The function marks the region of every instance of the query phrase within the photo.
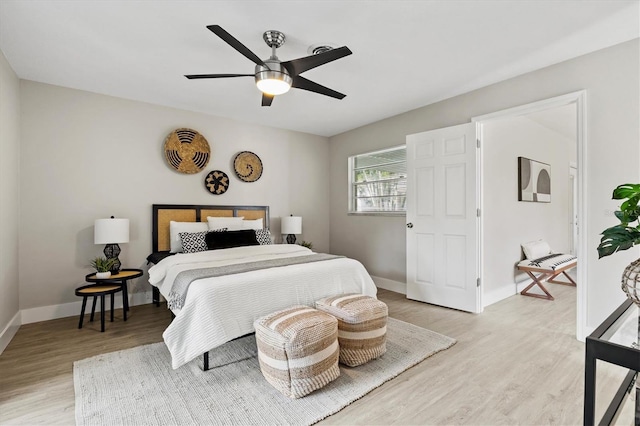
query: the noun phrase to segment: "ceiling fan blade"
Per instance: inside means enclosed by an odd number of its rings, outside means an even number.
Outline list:
[[[206,27],[236,50],[247,58],[254,62],[255,64],[264,66],[268,68],[266,64],[256,55],[249,49],[239,41],[221,27],[218,25],[211,25]]]
[[[281,65],[287,69],[291,75],[298,75],[304,72],[319,66],[352,54],[349,48],[345,46],[339,48],[333,49],[326,52],[296,59],[284,62]]]
[[[331,89],[309,80],[299,75],[293,78],[292,87],[309,91],[317,93],[331,97],[339,99],[343,99],[346,95]]]
[[[254,77],[256,76],[253,74],[200,74],[198,75],[185,75],[186,78],[191,79],[199,79],[220,78],[241,77],[249,76]]]
[[[271,106],[271,104],[274,98],[274,95],[268,95],[264,93],[263,92],[262,99],[262,104],[261,104],[263,107],[268,106],[266,107]]]

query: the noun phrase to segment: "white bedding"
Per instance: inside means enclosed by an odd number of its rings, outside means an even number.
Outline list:
[[[162,336],[172,356],[172,368],[177,368],[207,351],[233,339],[254,331],[253,324],[256,319],[271,312],[293,305],[300,304],[312,306],[316,300],[330,295],[344,293],[361,293],[375,297],[377,290],[371,278],[361,263],[348,257],[331,260],[300,264],[197,280],[190,285],[183,309],[173,311],[176,316]],[[189,254],[178,254],[165,258],[149,270],[150,283],[158,288],[166,299],[177,273],[189,269],[217,266],[313,254],[310,250],[301,246],[281,244],[242,247]]]

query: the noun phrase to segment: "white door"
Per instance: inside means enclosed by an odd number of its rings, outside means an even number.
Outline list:
[[[475,123],[471,123],[407,136],[407,298],[470,312],[480,312],[478,268],[478,237],[476,157],[477,148]]]

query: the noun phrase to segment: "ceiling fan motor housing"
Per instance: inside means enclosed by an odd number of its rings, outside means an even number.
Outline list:
[[[259,88],[261,87],[260,82],[266,80],[274,80],[284,82],[288,86],[285,91],[292,85],[292,78],[286,69],[278,59],[271,58],[264,61],[268,68],[261,65],[256,65],[255,70],[255,80],[256,84]],[[281,93],[273,93],[277,95]]]

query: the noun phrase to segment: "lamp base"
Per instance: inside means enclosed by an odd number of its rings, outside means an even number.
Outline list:
[[[295,244],[296,240],[296,238],[294,234],[288,234],[286,238],[287,243],[290,244]]]
[[[121,250],[118,244],[107,244],[103,251],[107,259],[116,259],[110,271],[113,274],[118,274],[121,266],[121,263],[118,257],[121,251]]]

